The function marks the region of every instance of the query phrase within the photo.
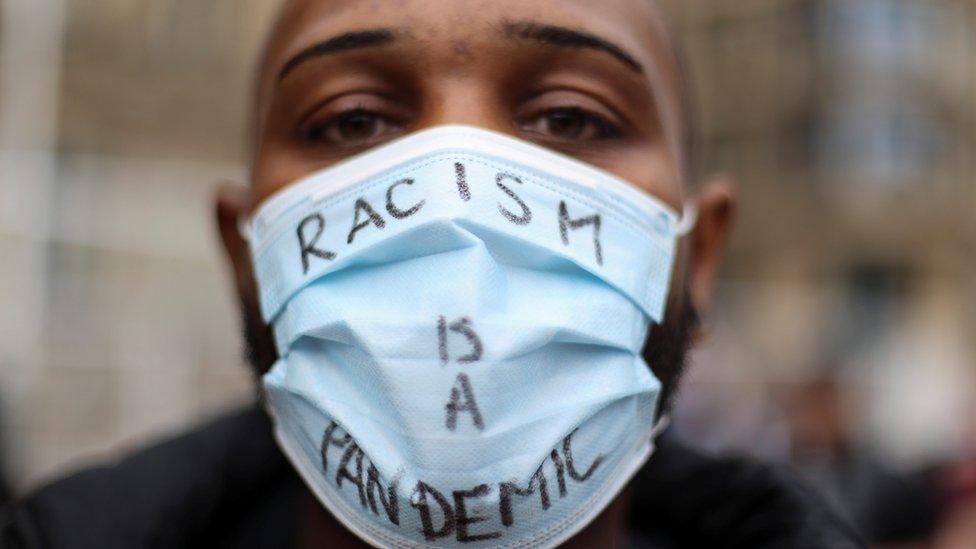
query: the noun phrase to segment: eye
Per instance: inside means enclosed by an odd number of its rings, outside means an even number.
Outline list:
[[[542,136],[546,138],[567,141],[583,141],[613,138],[620,135],[620,130],[610,122],[600,116],[590,113],[579,107],[560,107],[546,110],[521,122],[519,126],[522,131]]]
[[[354,147],[372,144],[382,140],[402,130],[402,123],[378,113],[359,107],[338,114],[321,121],[310,123],[303,132],[303,136],[307,141],[342,147]]]

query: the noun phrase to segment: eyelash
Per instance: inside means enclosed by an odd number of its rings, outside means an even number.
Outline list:
[[[518,118],[514,121],[516,129],[538,136],[538,140],[570,144],[575,143],[612,140],[624,136],[624,130],[606,117],[577,105],[552,107],[536,110],[531,115]],[[383,113],[378,109],[372,109],[363,103],[356,103],[351,107],[336,113],[322,120],[312,121],[302,126],[300,136],[303,141],[314,144],[320,144],[330,142],[324,135],[332,128],[357,116],[373,117],[398,130],[402,130],[407,125],[403,119]],[[580,117],[585,124],[591,124],[597,134],[593,137],[582,139],[569,139],[527,129],[528,123],[557,114],[567,114]],[[368,145],[383,141],[389,131],[352,145],[357,146]],[[339,147],[343,143],[333,143]]]
[[[322,135],[329,129],[335,125],[357,116],[367,115],[368,116],[378,116],[378,113],[370,109],[364,104],[357,104],[349,108],[329,116],[323,120],[313,120],[305,124],[301,129],[301,136],[303,140],[315,143],[323,142]]]
[[[590,139],[591,141],[612,139],[621,137],[624,131],[616,124],[610,121],[604,116],[594,113],[580,106],[566,106],[564,107],[553,107],[541,110],[531,115],[536,118],[548,115],[559,114],[570,114],[582,117],[584,121],[594,125],[598,133],[597,137]]]

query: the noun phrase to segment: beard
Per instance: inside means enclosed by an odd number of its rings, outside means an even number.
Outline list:
[[[669,413],[673,406],[681,380],[686,369],[687,357],[692,341],[692,332],[701,325],[700,317],[691,300],[689,293],[685,289],[675,312],[667,318],[663,324],[654,325],[650,330],[642,352],[642,356],[654,375],[660,380],[662,388],[658,403],[657,416]]]
[[[243,332],[244,356],[246,362],[249,366],[260,387],[260,380],[271,368],[278,358],[274,337],[271,327],[263,322],[255,298],[254,300],[242,299],[240,304],[241,312],[241,324]]]
[[[657,416],[670,412],[686,366],[686,358],[690,347],[692,330],[700,326],[700,318],[691,301],[690,296],[685,289],[675,313],[668,316],[663,324],[655,325],[650,329],[642,352],[642,356],[654,375],[661,381],[662,388],[658,403]],[[272,329],[263,322],[255,300],[242,299],[241,309],[245,358],[260,388],[260,378],[266,374],[278,359]]]

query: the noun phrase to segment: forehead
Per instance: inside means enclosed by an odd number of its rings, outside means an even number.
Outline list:
[[[277,73],[290,57],[312,44],[340,33],[368,28],[385,27],[400,29],[431,47],[467,48],[474,42],[491,40],[497,37],[506,22],[527,21],[558,25],[583,30],[608,39],[621,46],[652,72],[654,77],[677,95],[680,79],[673,45],[661,12],[653,0],[452,0],[448,2],[441,0],[287,0],[270,37],[262,63],[259,96],[265,96]]]
[[[616,39],[636,47],[642,42],[667,49],[666,33],[660,12],[653,0],[452,0],[448,2],[441,0],[286,0],[272,42],[286,42],[299,39],[317,29],[339,29],[346,25],[362,25],[381,24],[394,26],[464,31],[495,24],[502,18],[513,19],[529,18],[577,26],[611,35]]]

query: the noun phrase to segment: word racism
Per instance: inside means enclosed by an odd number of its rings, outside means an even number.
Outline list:
[[[326,227],[326,218],[320,213],[316,212],[304,218],[298,225],[296,229],[304,275],[309,273],[312,257],[333,262],[339,254],[335,251],[327,248],[320,242]],[[520,178],[507,172],[498,172],[495,177],[495,183],[502,199],[511,203],[507,206],[499,200],[497,210],[509,223],[525,227],[533,222],[532,208],[512,189],[524,184]],[[592,226],[593,244],[595,259],[600,266],[604,263],[600,236],[601,230],[601,215],[595,214],[573,219],[565,201],[560,201],[558,208],[558,228],[562,242],[566,246],[570,246],[570,232]],[[359,232],[371,227],[376,230],[384,230],[389,222],[372,204],[363,198],[358,198],[354,206],[353,219],[345,244],[353,244]],[[399,187],[414,185],[415,180],[407,178],[397,181],[388,187],[385,196],[385,210],[391,220],[403,220],[418,214],[427,204],[426,199],[409,205],[398,204],[395,195]],[[459,199],[465,202],[472,200],[472,193],[468,183],[467,172],[464,164],[457,161],[454,165],[454,177]]]
[[[420,531],[428,542],[454,535],[459,543],[470,543],[503,537],[502,530],[473,532],[474,525],[487,522],[500,523],[506,528],[514,525],[518,519],[514,509],[516,498],[525,499],[537,495],[541,509],[546,512],[553,504],[553,496],[545,466],[550,463],[555,473],[556,490],[560,499],[566,497],[571,485],[566,478],[578,484],[587,482],[603,462],[605,456],[600,455],[585,469],[581,471],[573,456],[572,439],[575,432],[566,437],[559,448],[553,450],[525,485],[513,480],[480,485],[461,490],[453,490],[446,494],[441,490],[419,479],[411,488],[407,501],[421,524]],[[338,436],[342,429],[332,422],[325,430],[321,446],[322,471],[327,481],[334,484],[339,489],[355,490],[362,508],[379,516],[384,515],[390,523],[399,527],[405,511],[400,506],[402,473],[394,476],[385,487],[379,473],[349,433]],[[485,509],[484,503],[477,500],[497,497],[497,515],[479,514],[470,507]],[[341,450],[341,455],[334,472],[330,471],[330,458],[338,457]]]

